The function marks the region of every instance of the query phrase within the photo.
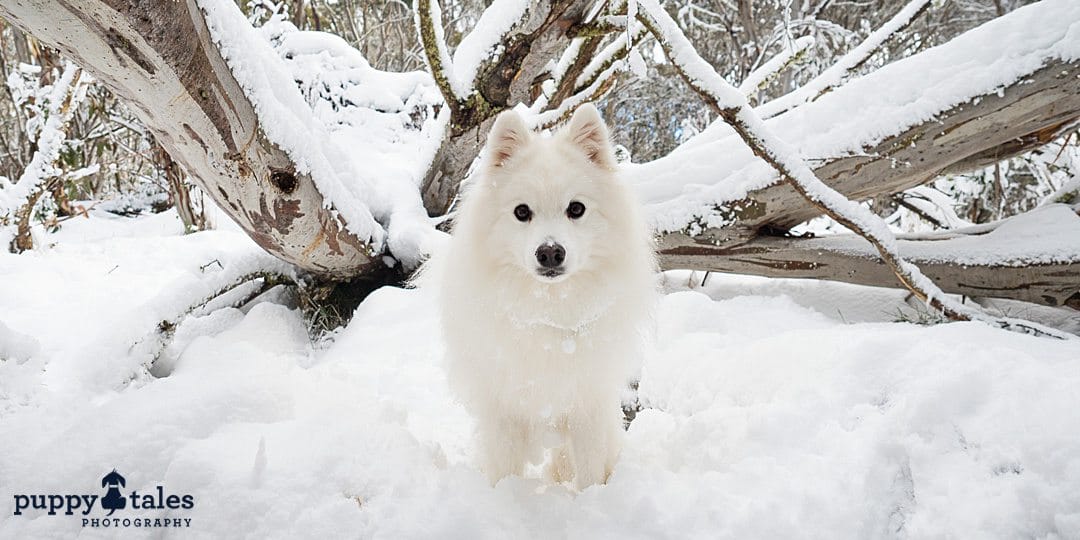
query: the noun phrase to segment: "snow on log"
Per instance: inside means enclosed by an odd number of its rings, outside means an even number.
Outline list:
[[[942,173],[981,166],[1045,144],[1080,120],[1080,2],[1044,0],[982,25],[942,45],[898,61],[849,82],[818,99],[766,121],[768,128],[808,157],[816,175],[833,188],[854,199],[899,192],[926,183]],[[726,124],[718,122],[658,161],[626,166],[626,175],[635,185],[659,233],[685,233],[704,244],[736,244],[746,242],[762,227],[788,228],[821,214],[750,151]],[[1040,27],[1038,39],[1031,38],[1031,27]]]
[[[386,246],[390,254],[410,270],[417,265],[438,233],[429,219],[420,197],[420,184],[445,133],[447,117],[436,112],[446,104],[430,74],[420,71],[400,73],[382,71],[372,67],[358,50],[337,35],[315,31],[300,31],[291,22],[275,17],[259,28],[253,46],[268,43],[277,57],[261,60],[260,66],[279,61],[284,72],[281,77],[295,82],[304,101],[290,106],[308,121],[319,140],[313,149],[310,142],[296,141],[297,156],[328,157],[334,169],[317,181],[320,191],[342,209],[368,208],[378,223],[386,229]],[[273,94],[285,93],[275,88]]]
[[[126,100],[176,161],[180,163],[200,187],[265,250],[304,269],[330,277],[347,277],[363,274],[385,264],[376,255],[384,238],[383,228],[358,207],[351,214],[363,217],[352,223],[331,208],[309,174],[282,147],[268,139],[254,107],[212,41],[203,14],[194,0],[160,2],[108,0],[1,0],[0,15],[51,46],[55,46]],[[290,80],[280,81],[289,91],[297,92]]]
[[[640,0],[646,15],[639,18],[654,35],[687,83],[705,99],[757,157],[774,169],[779,176],[808,202],[835,220],[857,233],[871,244],[899,281],[918,298],[953,320],[976,320],[1015,332],[1066,339],[1075,337],[1025,320],[994,317],[948,298],[939,287],[899,253],[895,236],[882,219],[865,207],[849,199],[820,180],[799,151],[775,135],[750,106],[744,95],[720,76],[700,55],[657,0]]]

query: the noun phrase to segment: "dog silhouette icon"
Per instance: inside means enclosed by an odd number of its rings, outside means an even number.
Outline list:
[[[114,470],[103,477],[101,483],[102,488],[108,488],[106,494],[101,500],[102,508],[110,510],[107,515],[111,516],[116,510],[124,509],[126,506],[126,499],[120,492],[120,487],[126,487],[126,479],[114,469]]]

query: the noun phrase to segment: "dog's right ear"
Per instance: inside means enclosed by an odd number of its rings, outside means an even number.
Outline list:
[[[530,133],[521,116],[515,111],[511,109],[503,112],[498,115],[492,127],[488,137],[489,152],[491,153],[490,164],[495,167],[501,167],[519,150],[528,139]]]

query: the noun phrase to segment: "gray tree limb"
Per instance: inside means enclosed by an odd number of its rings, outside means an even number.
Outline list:
[[[324,198],[309,177],[298,173],[289,156],[263,136],[256,113],[211,40],[202,13],[193,0],[0,0],[0,15],[52,47],[57,47],[125,100],[173,158],[182,165],[196,183],[265,250],[308,271],[328,277],[344,278],[368,273],[383,264],[366,243],[349,232],[342,217],[324,206]]]
[[[748,243],[728,247],[702,244],[682,234],[665,236],[660,252],[661,265],[665,269],[690,269],[783,278],[820,279],[872,286],[896,288],[900,285],[891,269],[876,255],[868,250],[863,253],[846,249],[838,249],[835,244],[809,239],[761,236]],[[1080,261],[1020,266],[1001,264],[972,264],[908,255],[908,260],[916,265],[945,292],[973,297],[993,297],[1020,300],[1048,306],[1062,306],[1080,310]]]

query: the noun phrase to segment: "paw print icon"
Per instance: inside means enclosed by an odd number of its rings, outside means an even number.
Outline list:
[[[103,477],[101,481],[102,488],[107,488],[107,492],[101,501],[102,508],[110,511],[107,515],[111,516],[116,510],[124,509],[126,506],[126,499],[120,492],[120,487],[126,487],[126,479],[114,469],[114,470]]]

